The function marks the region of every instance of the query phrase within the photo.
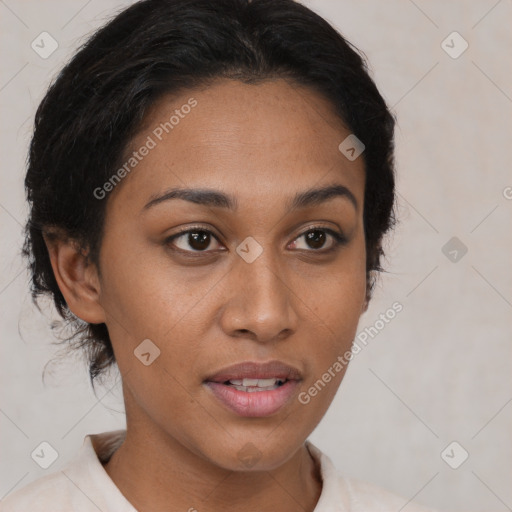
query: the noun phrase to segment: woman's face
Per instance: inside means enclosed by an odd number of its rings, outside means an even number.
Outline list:
[[[275,468],[290,458],[307,438],[329,407],[347,366],[336,364],[350,348],[365,301],[365,244],[363,224],[364,166],[362,158],[348,160],[337,147],[350,134],[333,113],[331,105],[316,93],[281,80],[250,85],[224,79],[205,89],[165,98],[153,106],[130,148],[137,153],[124,169],[130,171],[106,198],[107,210],[100,260],[100,300],[123,380],[128,428],[157,434],[148,438],[148,444],[159,436],[218,466],[234,470]],[[325,187],[338,187],[333,194],[310,194]],[[175,190],[190,190],[187,197],[170,197]],[[229,370],[231,366],[249,362],[254,364]],[[271,378],[287,379],[283,385]]]

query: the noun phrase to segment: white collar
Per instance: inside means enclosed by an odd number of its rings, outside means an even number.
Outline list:
[[[92,434],[85,436],[82,446],[76,458],[63,470],[68,477],[76,483],[87,496],[98,496],[98,489],[102,489],[101,496],[104,502],[95,504],[102,510],[113,510],[121,512],[137,512],[124,496],[111,479],[102,464],[108,461],[112,455],[125,439],[126,430],[117,430],[96,434]],[[322,484],[321,494],[313,512],[342,512],[350,510],[350,500],[349,495],[340,484],[340,478],[330,458],[310,442],[306,440],[306,446],[320,469]]]

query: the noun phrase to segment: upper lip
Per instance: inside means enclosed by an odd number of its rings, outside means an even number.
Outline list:
[[[246,378],[261,379],[276,378],[286,380],[301,380],[302,376],[299,370],[294,367],[277,360],[273,360],[265,363],[247,361],[224,368],[204,380],[208,381],[221,383],[234,379],[242,379]]]

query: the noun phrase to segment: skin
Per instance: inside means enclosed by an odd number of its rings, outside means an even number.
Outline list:
[[[352,344],[360,315],[366,308],[365,244],[363,223],[364,159],[347,160],[337,147],[350,133],[324,98],[312,91],[281,79],[250,85],[230,80],[218,80],[210,87],[160,99],[148,113],[130,149],[138,149],[156,126],[193,96],[198,103],[107,197],[107,212],[98,268],[86,261],[69,241],[47,242],[56,279],[72,312],[87,322],[107,324],[122,378],[127,421],[127,438],[104,468],[123,494],[140,511],[177,510],[313,511],[322,490],[320,474],[304,443],[324,415],[342,380],[343,370],[305,406],[295,396],[279,412],[264,418],[243,418],[225,408],[202,383],[205,378],[227,366],[244,361],[280,360],[299,369],[303,377],[296,394],[309,389]],[[144,205],[153,197],[173,187],[210,188],[232,195],[238,201],[238,210],[199,205],[180,199],[165,201],[143,211]],[[345,197],[338,196],[306,208],[288,211],[285,201],[308,189],[336,183],[349,189],[357,201],[357,208]],[[187,234],[166,244],[166,237],[197,224],[213,233],[202,253]],[[304,234],[313,227],[344,232],[348,242],[327,253],[335,240],[325,231],[325,243],[309,244]],[[250,235],[264,248],[262,254],[250,265],[237,254],[236,247]],[[137,346],[148,337],[162,351],[148,367],[133,355]],[[249,469],[237,453],[249,443],[260,451],[259,461]]]

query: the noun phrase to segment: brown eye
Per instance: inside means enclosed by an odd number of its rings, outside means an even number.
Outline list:
[[[305,234],[308,245],[314,249],[318,249],[322,248],[325,243],[327,238],[325,232],[319,230],[309,231],[306,235]]]
[[[188,244],[195,250],[201,251],[207,249],[210,244],[210,234],[204,231],[197,232],[188,232]]]
[[[318,228],[314,229],[310,229],[299,236],[293,243],[295,249],[308,250],[312,252],[326,252],[337,249],[337,246],[345,244],[347,240],[342,234],[327,228]],[[300,248],[298,241],[302,239],[306,242]],[[330,244],[328,243],[329,239],[332,240]],[[327,243],[328,247],[324,248]]]
[[[175,246],[180,250],[188,252],[205,252],[210,246],[213,240],[214,241],[218,242],[217,238],[210,231],[202,229],[191,229],[177,234],[170,237],[166,240],[166,244]]]

